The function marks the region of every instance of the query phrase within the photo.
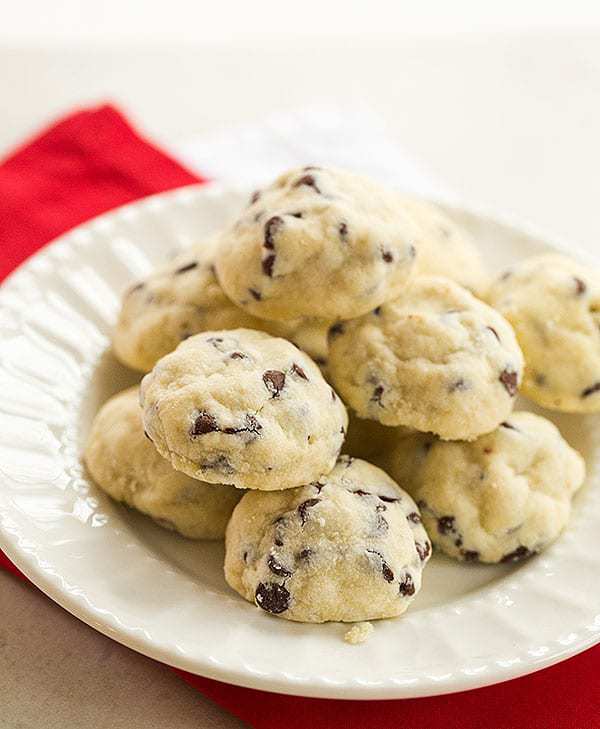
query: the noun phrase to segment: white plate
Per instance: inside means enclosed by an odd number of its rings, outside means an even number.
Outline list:
[[[179,538],[109,500],[88,481],[80,463],[80,454],[94,413],[109,396],[135,381],[136,377],[118,364],[109,352],[109,339],[123,289],[166,257],[223,224],[241,206],[241,193],[212,186],[187,188],[130,205],[86,224],[41,251],[12,275],[0,289],[0,546],[25,574],[49,596],[85,622],[118,641],[156,659],[194,673],[245,686],[307,696],[371,699],[433,695],[477,687],[525,674],[566,658],[600,641],[600,549],[598,467],[600,436],[597,417],[552,416],[570,442],[585,454],[590,476],[577,498],[573,520],[564,536],[549,551],[518,566],[460,565],[436,554],[425,572],[424,588],[405,617],[378,622],[370,641],[355,647],[342,642],[346,625],[304,625],[276,619],[241,599],[227,587],[222,574],[223,544],[199,543]],[[482,215],[456,210],[452,213],[474,232],[494,268],[550,247],[537,237]]]

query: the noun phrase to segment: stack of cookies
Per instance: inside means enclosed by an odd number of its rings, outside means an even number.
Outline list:
[[[271,186],[252,195],[249,206],[229,229],[184,254],[126,292],[113,343],[115,354],[127,365],[146,374],[140,386],[113,397],[96,416],[84,457],[95,482],[115,499],[143,512],[165,527],[195,539],[226,539],[225,576],[232,589],[270,614],[302,622],[360,621],[401,615],[417,594],[433,546],[461,562],[514,562],[540,551],[560,534],[569,517],[572,497],[584,480],[584,462],[548,419],[512,409],[519,389],[541,406],[568,412],[600,412],[600,277],[565,258],[551,255],[525,261],[490,282],[474,242],[444,212],[428,202],[409,199],[349,172],[308,167],[283,174]]]

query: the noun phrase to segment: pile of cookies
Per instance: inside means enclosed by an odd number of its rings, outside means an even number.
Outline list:
[[[561,256],[545,256],[524,261],[490,281],[473,239],[439,208],[425,201],[410,199],[346,171],[307,167],[283,174],[270,186],[253,194],[247,208],[228,229],[177,258],[126,292],[112,343],[121,362],[146,374],[139,386],[111,398],[96,415],[85,453],[86,464],[95,482],[111,496],[187,537],[226,540],[225,576],[232,589],[268,613],[300,622],[361,621],[401,615],[417,594],[433,546],[461,562],[515,562],[540,551],[559,535],[570,515],[572,497],[585,478],[584,462],[546,418],[512,410],[518,390],[545,408],[578,413],[600,412],[600,276]]]

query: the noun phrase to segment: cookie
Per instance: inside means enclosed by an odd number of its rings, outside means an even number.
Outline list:
[[[252,314],[265,319],[284,320],[307,317],[335,320],[360,316],[400,292],[415,264],[414,225],[395,195],[367,179],[345,171],[308,167],[287,172],[265,189],[253,194],[248,208],[231,228],[221,236],[216,257],[217,274],[223,288],[231,300]]]
[[[126,291],[113,337],[113,351],[121,362],[131,368],[143,372],[149,372],[159,359],[174,350],[180,342],[195,334],[216,329],[253,328],[292,340],[321,366],[326,364],[328,322],[301,320],[289,322],[272,322],[256,318],[233,304],[224,293],[216,277],[212,257],[213,244],[209,241],[185,252]]]
[[[577,263],[564,256],[547,254],[527,259],[513,266],[500,275],[490,288],[487,297],[489,303],[500,311],[512,324],[525,357],[526,364],[522,389],[524,395],[544,407],[566,412],[581,413],[600,413],[600,272]]]
[[[211,254],[212,246],[210,241],[181,254],[172,261],[129,289],[125,295],[113,337],[113,349],[118,359],[131,368],[147,373],[160,358],[174,350],[180,342],[192,335],[203,331],[243,327],[251,328],[262,327],[261,322],[234,305],[225,295],[216,278]]]
[[[344,406],[311,359],[288,341],[253,330],[238,329],[229,331],[206,332],[187,339],[172,353],[161,359],[141,383],[141,398],[145,428],[161,454],[170,460],[175,468],[193,477],[210,482],[232,484],[238,487],[269,490],[295,487],[316,480],[333,467],[343,442],[347,426],[347,414]]]
[[[360,621],[397,616],[404,612],[421,587],[422,571],[431,553],[431,544],[422,525],[419,511],[411,497],[381,470],[364,461],[342,456],[331,473],[314,483],[295,489],[270,493],[252,492],[243,497],[233,514],[226,533],[225,577],[229,585],[246,599],[271,614],[294,621],[318,623],[328,621]]]
[[[440,277],[417,277],[401,296],[380,306],[361,318],[336,324],[330,328],[329,375],[333,384],[359,417],[377,420],[385,425],[401,425],[438,434],[443,438],[471,440],[492,430],[510,414],[520,381],[523,367],[522,356],[511,327],[501,315],[454,282]]]
[[[149,516],[162,526],[188,537],[200,539],[222,539],[233,509],[244,493],[230,486],[208,484],[191,478],[175,470],[155,449],[144,433],[139,404],[138,388],[134,387],[118,394],[105,403],[96,416],[85,449],[85,463],[96,484],[114,499],[128,505]]]
[[[457,560],[493,563],[511,563],[541,551],[557,538],[569,519],[572,497],[585,479],[585,466],[582,457],[567,444],[556,427],[550,421],[528,412],[515,412],[494,431],[471,442],[443,442],[432,436],[421,434],[400,438],[388,455],[386,466],[394,478],[413,495],[420,508],[424,524],[435,546]]]
[[[414,220],[418,232],[415,242],[418,253],[416,261],[416,273],[423,275],[440,275],[455,281],[478,297],[482,296],[489,282],[481,254],[471,236],[438,206],[422,199],[402,197],[402,203]]]

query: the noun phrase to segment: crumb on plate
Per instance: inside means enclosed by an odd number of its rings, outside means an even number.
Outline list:
[[[352,627],[345,633],[344,638],[345,641],[353,645],[359,644],[365,642],[371,635],[374,629],[372,623],[368,622],[360,622],[352,625]]]

